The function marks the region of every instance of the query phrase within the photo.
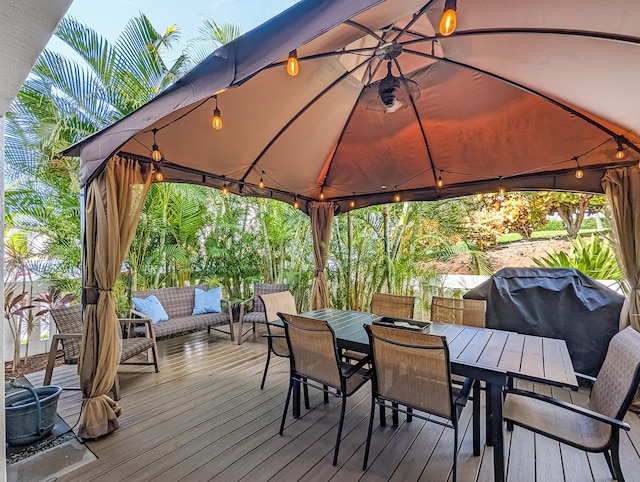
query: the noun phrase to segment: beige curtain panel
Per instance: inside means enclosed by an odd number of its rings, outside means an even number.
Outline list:
[[[313,202],[309,204],[309,212],[313,236],[315,274],[312,287],[311,302],[311,310],[329,307],[329,298],[326,275],[324,271],[329,253],[330,244],[333,219],[336,206],[334,202]]]
[[[629,294],[628,301],[623,309],[628,311],[621,318],[621,329],[629,325],[640,331],[640,322],[639,318],[640,310],[640,171],[635,167],[609,169],[601,182],[611,208],[613,223],[612,227],[618,260],[624,273],[629,286]]]
[[[95,438],[109,433],[118,428],[117,418],[122,411],[116,402],[106,395],[113,385],[121,354],[121,334],[112,293],[112,289],[120,273],[121,265],[129,249],[151,180],[151,171],[148,166],[126,158],[114,157],[105,166],[104,171],[88,185],[86,193],[86,252],[84,268],[84,297],[86,302],[79,370],[84,407],[78,435],[83,438]]]

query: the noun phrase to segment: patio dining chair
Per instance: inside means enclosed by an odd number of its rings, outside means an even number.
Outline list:
[[[262,295],[281,292],[290,290],[287,284],[281,284],[255,283],[254,288],[254,293],[252,297],[240,303],[239,320],[238,345],[243,344],[243,337],[252,330],[255,334],[256,328],[256,323],[266,323],[267,319],[265,316],[265,308],[260,296]],[[243,327],[244,323],[251,323],[251,327],[243,332]]]
[[[262,336],[267,338],[268,345],[267,358],[261,384],[263,390],[270,361],[271,354],[280,357],[289,358],[289,349],[286,340],[285,332],[283,327],[274,325],[271,322],[280,320],[277,314],[279,312],[290,314],[297,314],[297,310],[294,298],[290,291],[282,291],[280,292],[260,295],[260,298],[265,308],[266,324],[268,333]]]
[[[413,296],[398,295],[382,293],[374,293],[371,302],[371,313],[382,316],[389,316],[393,317],[413,319],[416,298]]]
[[[412,409],[413,416],[454,429],[453,466],[453,481],[457,480],[458,422],[459,416],[467,401],[471,388],[471,380],[458,389],[452,385],[451,376],[449,350],[445,337],[374,325],[365,325],[372,353],[372,399],[368,431],[363,464],[363,470],[367,469],[376,405],[380,407],[380,425],[385,426],[385,409],[390,407],[395,414],[399,410],[398,405],[406,406],[408,415]],[[437,419],[426,414],[436,415]]]
[[[434,296],[431,303],[430,320],[432,321],[485,328],[486,300],[477,300],[458,298],[439,297]],[[472,393],[473,407],[473,452],[475,456],[480,455],[480,392],[482,388],[479,380],[473,380],[473,395]],[[463,377],[452,375],[452,380],[455,385],[462,385],[468,380]]]
[[[53,309],[49,312],[56,325],[58,333],[53,336],[43,384],[48,386],[51,382],[55,361],[58,356],[59,343],[61,346],[65,364],[77,364],[80,355],[83,326],[82,325],[82,305]],[[147,336],[138,336],[122,339],[122,349],[120,364],[135,365],[153,365],[157,374],[159,371],[157,357],[157,348],[153,331],[153,325],[149,319],[118,319],[122,325],[128,326],[144,324],[147,329]],[[112,388],[114,401],[120,400],[120,388],[117,373]],[[133,357],[142,353],[149,354],[147,361],[128,361]],[[67,387],[66,390],[79,390],[79,387]]]
[[[374,293],[372,297],[370,310],[372,315],[385,316],[400,318],[413,319],[415,307],[416,297],[412,296],[398,295],[382,293]],[[343,358],[347,361],[354,360],[361,360],[365,355],[351,350],[347,350],[342,353]]]
[[[467,326],[472,326],[484,328],[485,326],[486,300],[474,300],[470,299],[441,297],[433,296],[431,304],[430,320],[433,321],[457,324]]]
[[[353,365],[341,361],[336,343],[335,335],[332,329],[326,321],[307,318],[295,315],[278,313],[284,323],[286,338],[289,347],[290,357],[290,381],[279,433],[283,435],[289,403],[294,386],[301,384],[305,386],[315,388],[324,392],[326,397],[329,393],[339,396],[342,400],[333,460],[333,466],[337,464],[346,406],[346,400],[368,381],[371,372],[363,367],[370,361],[368,357]],[[305,400],[307,409],[309,408],[308,400]]]
[[[506,421],[584,451],[603,453],[612,476],[619,482],[624,482],[619,455],[620,429],[629,431],[630,427],[623,419],[636,393],[640,380],[640,333],[629,326],[611,339],[605,359],[596,379],[580,375],[594,381],[589,402],[585,407],[579,406],[536,393],[515,389],[507,389],[503,414]]]

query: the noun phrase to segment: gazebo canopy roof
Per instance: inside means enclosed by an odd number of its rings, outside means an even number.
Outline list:
[[[65,154],[82,156],[81,181],[87,184],[111,156],[119,154],[150,162],[154,136],[164,159],[158,164],[166,181],[198,183],[245,195],[276,198],[306,208],[309,201],[335,201],[341,211],[394,200],[429,200],[506,189],[601,191],[600,181],[605,168],[637,161],[640,141],[640,96],[636,94],[640,68],[640,2],[587,0],[457,1],[457,31],[445,38],[437,31],[445,1],[405,0],[303,0],[273,19],[219,49],[164,93],[122,120],[68,149]],[[287,75],[287,58],[294,49],[299,60],[299,75]],[[221,131],[211,128],[216,102],[224,122]],[[580,180],[574,174],[579,166],[585,173]],[[627,158],[615,159],[621,147]]]

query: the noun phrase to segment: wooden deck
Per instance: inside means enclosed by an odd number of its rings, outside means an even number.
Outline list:
[[[220,335],[202,332],[159,342],[160,373],[155,374],[150,367],[121,367],[120,374],[123,413],[119,419],[120,428],[105,438],[85,443],[97,455],[98,460],[62,477],[57,481],[175,481],[298,480],[321,481],[387,480],[402,481],[447,481],[451,478],[453,431],[415,418],[409,423],[401,421],[400,428],[376,427],[372,443],[369,468],[365,473],[361,469],[370,405],[369,386],[349,398],[338,467],[331,466],[340,403],[337,398],[324,405],[320,393],[311,392],[312,410],[302,410],[302,417],[296,420],[289,416],[283,437],[278,434],[287,385],[288,360],[273,359],[264,391],[259,388],[267,348],[259,336],[239,346]],[[508,481],[611,481],[604,457],[600,454],[587,454],[518,428],[505,434]],[[483,446],[481,457],[473,457],[469,405],[462,414],[458,475],[458,481],[493,481],[492,448]],[[623,436],[621,446],[622,468],[628,481],[640,481],[640,418],[630,412],[626,419],[634,428]],[[81,396],[78,391],[64,391],[57,410],[69,425],[74,426],[78,420]],[[74,366],[55,369],[52,384],[77,387],[78,381]],[[578,399],[585,395],[554,389],[553,396]],[[37,387],[42,383],[43,372],[28,376]]]

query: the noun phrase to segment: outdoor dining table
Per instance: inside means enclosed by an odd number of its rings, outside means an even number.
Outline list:
[[[431,322],[430,333],[446,337],[449,348],[452,373],[486,382],[487,391],[487,445],[494,445],[494,480],[503,481],[505,476],[502,404],[504,389],[507,385],[509,376],[562,387],[578,388],[578,384],[565,341],[561,340],[490,329]],[[303,313],[299,316],[326,320],[334,331],[338,348],[369,354],[370,349],[368,338],[363,326],[373,322],[372,313],[326,308]],[[294,390],[293,416],[298,417],[300,409],[299,390]]]

